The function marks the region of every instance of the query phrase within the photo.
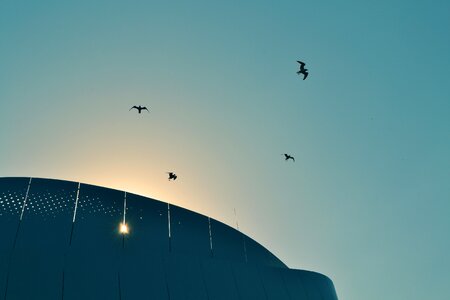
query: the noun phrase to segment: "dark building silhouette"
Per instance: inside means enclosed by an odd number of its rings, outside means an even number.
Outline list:
[[[314,272],[290,269],[280,260],[254,240],[234,229],[215,220],[177,206],[125,192],[76,182],[34,178],[0,178],[0,225],[2,236],[0,240],[0,297],[5,300],[86,300],[191,299],[195,300],[208,299],[252,299],[281,300],[286,299],[337,300],[333,282],[325,276]]]

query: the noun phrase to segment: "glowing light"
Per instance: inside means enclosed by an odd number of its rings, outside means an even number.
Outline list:
[[[120,228],[119,230],[121,234],[127,234],[129,233],[129,229],[127,224],[126,223],[122,223],[120,224]]]

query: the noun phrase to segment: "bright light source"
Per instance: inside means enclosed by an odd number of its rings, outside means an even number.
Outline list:
[[[120,228],[119,230],[121,234],[127,234],[129,233],[129,229],[126,223],[122,223],[120,224]]]

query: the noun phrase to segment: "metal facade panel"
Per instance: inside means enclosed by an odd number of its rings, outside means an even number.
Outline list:
[[[208,296],[201,264],[199,259],[195,257],[174,254],[166,257],[167,275],[168,283],[170,294],[170,299],[173,300],[183,299],[188,300],[205,300],[209,299]]]
[[[331,280],[327,277],[321,274],[314,272],[302,271],[298,271],[301,277],[302,275],[306,277],[304,280],[309,283],[313,287],[315,291],[312,292],[315,296],[320,295],[320,299],[325,300],[337,300],[336,292],[333,284]]]
[[[320,292],[323,300],[338,300],[338,299],[334,285],[332,281],[328,278],[325,278],[327,279],[321,281],[319,287]]]
[[[233,263],[232,266],[233,274],[236,280],[236,284],[240,300],[241,299],[262,299],[260,300],[268,299],[261,277],[257,268],[248,264],[240,263]]]
[[[120,287],[121,299],[125,300],[144,299],[148,299],[169,300],[169,298],[166,270],[165,266],[161,258],[149,256],[147,259],[141,260],[140,259],[125,255],[120,272]]]
[[[338,298],[335,287],[332,281],[330,280],[329,280],[327,285],[328,289],[327,287],[326,297],[325,295],[324,300],[338,300]]]
[[[127,193],[126,200],[126,222],[129,228],[129,234],[126,235],[126,251],[131,255],[142,255],[144,251],[146,256],[160,256],[167,255],[169,247],[168,216],[167,215],[167,203],[162,202],[136,195]]]
[[[219,259],[232,260],[238,262],[245,262],[244,240],[244,236],[242,233],[227,225],[219,222],[215,220],[211,219],[212,246],[213,250],[213,257]]]
[[[209,227],[208,218],[199,214],[179,207],[170,205],[170,212],[171,244],[171,252],[179,254],[190,254],[202,257],[207,257],[211,256],[209,233]]]
[[[294,299],[317,300],[311,297],[311,293],[310,293],[308,285],[309,283],[304,281],[304,278],[299,276],[299,272],[295,270],[284,269],[280,269],[279,272],[281,273],[282,277],[290,298]]]
[[[261,276],[265,291],[269,300],[291,300],[287,290],[279,268],[260,267],[258,266],[260,276]]]
[[[162,202],[127,193],[126,200],[126,222],[129,228],[129,233],[125,237],[120,271],[122,299],[140,299],[145,295],[144,299],[168,299],[167,282],[162,258],[168,254],[168,235],[167,212],[167,204]]]
[[[0,295],[4,295],[5,293],[6,284],[11,252],[13,247],[14,239],[18,228],[21,211],[30,178],[0,178],[0,224],[2,235],[0,242]]]
[[[254,240],[246,236],[245,239],[245,244],[248,262],[256,264],[263,264],[267,266],[276,267],[281,267],[286,268],[286,265],[269,251],[264,247]]]
[[[77,183],[44,179],[33,179],[31,183],[15,247],[13,251],[7,295],[6,299],[10,300],[31,299],[61,299],[62,283],[62,276],[64,265],[64,256],[68,246],[71,229],[72,219],[77,187]]]
[[[0,221],[6,223],[12,221],[18,221],[20,216],[23,203],[29,182],[31,178],[0,178]]]
[[[313,272],[289,269],[266,249],[238,231],[224,224],[176,206],[170,206],[171,218],[171,252],[169,252],[169,217],[166,203],[119,191],[82,184],[77,194],[78,183],[43,179],[32,179],[31,186],[29,178],[0,178],[0,225],[2,229],[2,238],[0,242],[0,290],[5,300],[52,299],[70,300],[89,299],[127,300],[140,299],[193,299],[197,300],[208,299],[277,299],[338,300],[332,281],[324,275]],[[119,233],[119,226],[125,219],[130,231],[125,235]],[[211,253],[210,232],[212,237],[212,258]],[[267,267],[272,264],[279,267]]]
[[[313,300],[330,300],[330,293],[329,289],[330,287],[327,283],[329,279],[324,276],[314,272],[305,271],[297,270],[293,270],[301,280],[303,283],[310,299]],[[324,288],[324,290],[321,289]]]
[[[122,248],[122,237],[119,233],[119,225],[122,221],[123,213],[124,192],[82,184],[80,188],[78,206],[71,245],[68,252],[65,273],[65,279],[64,300],[95,299],[106,299],[110,300],[119,299],[119,268],[120,252]]]
[[[204,275],[206,285],[209,297],[209,299],[214,300],[222,300],[239,299],[238,292],[236,288],[236,283],[230,263],[226,261],[222,261],[213,259],[206,259],[202,261],[202,267]]]

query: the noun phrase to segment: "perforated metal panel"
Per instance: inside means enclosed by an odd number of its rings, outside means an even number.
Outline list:
[[[0,295],[4,295],[7,284],[7,279],[10,268],[10,262],[14,241],[18,227],[22,207],[30,178],[2,178],[0,181],[0,225],[2,236],[0,243]]]
[[[126,235],[126,252],[130,255],[141,255],[144,251],[146,256],[150,255],[155,256],[163,256],[168,252],[169,246],[168,220],[167,211],[167,204],[159,201],[132,194],[127,193],[126,200],[127,207],[126,216],[126,222],[129,228],[129,234]]]
[[[232,260],[238,262],[245,262],[244,239],[243,234],[229,226],[212,219],[210,220],[212,237],[213,253],[214,258],[221,259]]]
[[[12,221],[18,221],[20,216],[28,185],[30,181],[30,178],[0,178],[0,221],[6,223]]]
[[[201,257],[206,257],[211,256],[209,233],[209,227],[208,218],[199,214],[176,206],[170,205],[171,235],[171,252],[181,254],[189,254]]]
[[[162,202],[127,193],[126,200],[127,209],[126,214],[126,222],[129,228],[129,233],[125,237],[123,253],[123,257],[121,261],[121,285],[122,299],[141,299],[143,295],[149,295],[148,299],[168,299],[167,276],[165,275],[166,271],[163,264],[163,257],[168,255],[168,229],[167,204]]]
[[[124,192],[118,191],[82,184],[80,188],[78,206],[72,240],[67,256],[67,262],[65,270],[64,295],[64,300],[95,299],[119,299],[120,295],[118,282],[119,272],[120,252],[122,248],[122,237],[119,233],[119,225],[122,221],[123,213]]]
[[[71,228],[71,217],[73,212],[77,187],[77,183],[43,179],[33,179],[31,183],[15,247],[12,258],[7,297],[8,300],[33,299],[61,299],[62,287],[62,276],[64,265],[64,256],[68,247]]]

